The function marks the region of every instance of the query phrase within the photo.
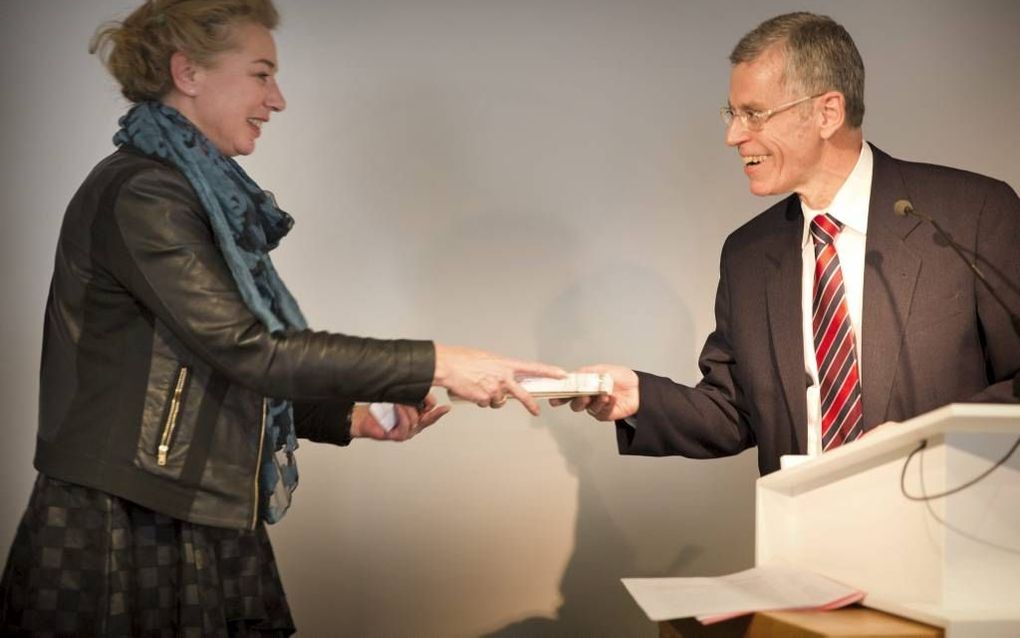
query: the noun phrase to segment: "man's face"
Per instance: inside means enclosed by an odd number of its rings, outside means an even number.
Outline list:
[[[814,100],[808,100],[801,104],[772,115],[758,131],[750,130],[739,117],[735,117],[726,132],[726,144],[737,149],[744,164],[744,171],[750,180],[750,189],[753,194],[761,196],[796,192],[802,194],[810,193],[813,183],[819,181],[818,169],[822,143],[818,124],[812,115]],[[775,47],[766,51],[754,61],[732,66],[729,99],[730,108],[740,112],[766,111],[804,97],[796,88],[785,86],[782,81],[786,55]]]

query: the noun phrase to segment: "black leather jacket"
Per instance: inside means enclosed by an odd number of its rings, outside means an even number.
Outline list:
[[[434,374],[434,345],[429,341],[376,340],[308,330],[273,336],[246,307],[215,242],[206,214],[187,180],[173,167],[125,148],[104,159],[89,175],[72,200],[63,221],[45,318],[40,390],[40,416],[35,465],[43,474],[109,492],[170,516],[196,523],[237,528],[254,527],[258,521],[258,477],[267,396],[293,399],[298,436],[342,445],[348,442],[352,400],[416,403],[426,396]]]

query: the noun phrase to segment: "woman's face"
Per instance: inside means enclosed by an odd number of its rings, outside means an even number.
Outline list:
[[[282,111],[287,105],[276,82],[277,64],[275,43],[269,30],[258,24],[246,23],[236,26],[234,35],[237,46],[233,49],[219,54],[208,67],[195,67],[191,82],[186,88],[184,115],[227,156],[247,155],[253,152],[263,125],[269,121],[271,112]]]

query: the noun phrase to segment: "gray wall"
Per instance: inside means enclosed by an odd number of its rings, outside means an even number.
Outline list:
[[[370,1],[280,0],[280,80],[291,105],[265,129],[258,153],[242,162],[299,222],[274,259],[315,326],[354,334],[434,338],[572,366],[608,360],[695,382],[697,353],[711,328],[718,255],[724,235],[770,203],[750,196],[735,152],[725,147],[717,110],[727,97],[729,49],[742,34],[769,15],[802,7],[832,14],[854,34],[868,68],[866,137],[894,155],[964,167],[1020,185],[1017,116],[1020,99],[1020,5],[1010,0],[958,2],[687,2],[660,0]],[[619,458],[610,428],[565,411],[546,411],[536,420],[514,405],[496,413],[460,405],[439,426],[406,445],[359,442],[344,451],[307,444],[301,450],[302,483],[289,518],[271,531],[295,615],[304,635],[538,635],[655,635],[618,582],[624,576],[715,575],[752,565],[754,453],[717,461]],[[0,551],[5,552],[31,487],[41,321],[59,222],[67,201],[89,168],[106,153],[124,102],[85,45],[95,26],[135,5],[129,0],[1,0],[0,5],[0,109],[3,142],[2,325],[4,432],[0,466]]]

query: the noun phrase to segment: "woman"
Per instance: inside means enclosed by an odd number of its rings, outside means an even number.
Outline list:
[[[45,320],[39,427],[35,464],[40,474],[10,553],[0,589],[0,625],[5,633],[227,635],[294,631],[264,526],[283,517],[298,479],[294,454],[297,436],[344,446],[356,437],[404,441],[446,413],[427,392],[434,384],[483,406],[499,407],[512,394],[537,414],[537,403],[514,381],[517,375],[561,376],[560,369],[424,341],[364,339],[310,330],[267,255],[289,230],[293,220],[230,157],[252,153],[263,126],[286,105],[276,81],[277,57],[271,32],[279,18],[270,0],[149,0],[121,23],[101,28],[93,42],[133,105],[113,140],[119,149],[96,166],[69,204],[62,227]],[[355,400],[395,403],[396,426],[389,430]]]

